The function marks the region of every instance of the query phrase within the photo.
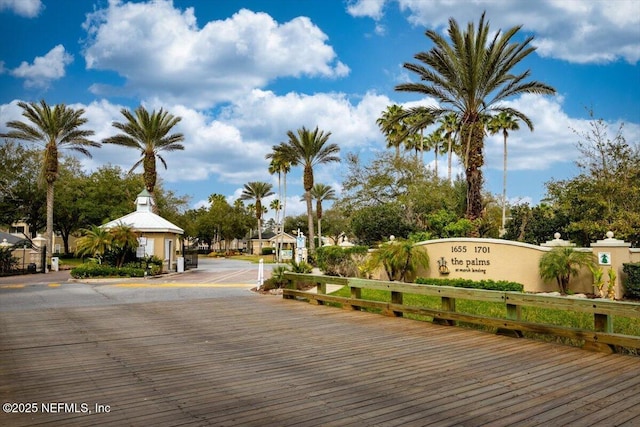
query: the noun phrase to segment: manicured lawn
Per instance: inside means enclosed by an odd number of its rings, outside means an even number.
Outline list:
[[[543,323],[592,330],[594,326],[593,315],[588,313],[572,312],[561,310],[544,309],[535,307],[522,307],[522,320],[537,323]],[[462,313],[480,315],[498,318],[506,318],[506,306],[502,303],[476,301],[456,299],[456,311]],[[635,319],[623,317],[614,317],[613,322],[614,333],[640,336],[640,319]],[[411,294],[403,294],[403,303],[406,305],[436,309],[440,308],[441,302],[440,297],[435,297]],[[391,292],[385,291],[362,289],[361,299],[387,302],[391,302]],[[535,334],[524,332],[526,337],[572,345],[582,345],[578,342],[567,338]],[[487,327],[480,325],[459,322],[459,326],[467,327],[495,332],[495,328]],[[433,321],[432,317],[412,314],[404,314],[404,317],[424,321]],[[332,294],[337,296],[350,297],[350,291],[348,287],[344,287]],[[640,355],[639,349],[629,349],[628,353]],[[379,310],[368,309],[366,311],[379,312]]]

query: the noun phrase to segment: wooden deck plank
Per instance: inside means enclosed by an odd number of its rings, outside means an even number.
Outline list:
[[[631,391],[637,394],[640,381],[630,374],[640,369],[640,358],[593,353],[574,348],[403,319],[299,303],[278,298],[253,296],[249,297],[47,310],[29,313],[0,313],[0,397],[1,401],[84,402],[112,405],[109,414],[0,414],[0,425],[157,425],[341,425],[476,425],[508,425],[507,421],[524,421],[508,412],[515,407],[535,425],[552,420],[574,422],[615,418],[620,424],[640,417],[639,399],[627,397]]]

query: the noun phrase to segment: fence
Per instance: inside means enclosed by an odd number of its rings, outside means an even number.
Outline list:
[[[295,273],[288,272],[284,275],[289,281],[289,285],[283,292],[283,297],[291,299],[299,298],[321,304],[328,302],[339,304],[344,308],[358,310],[370,308],[382,310],[382,314],[401,317],[405,312],[432,317],[434,322],[446,325],[456,325],[459,321],[496,328],[498,332],[520,338],[523,331],[560,337],[572,338],[584,341],[583,348],[607,352],[614,352],[616,346],[636,349],[640,349],[640,336],[614,333],[613,328],[614,317],[624,317],[636,320],[640,319],[640,304],[636,303],[593,299],[580,299],[539,295],[523,293],[469,289],[441,286],[419,285],[415,284]],[[593,315],[593,329],[584,329],[522,320],[522,307],[532,307],[573,312],[589,313]],[[455,310],[457,299],[498,303],[504,304],[506,317],[502,318],[464,313]],[[415,307],[403,304],[404,294],[411,294],[440,297],[440,308]],[[377,301],[362,299],[362,289],[390,291],[390,302]],[[350,297],[343,297],[327,294],[327,284],[346,286],[350,288]],[[296,290],[298,283],[311,283],[316,285],[316,292]]]

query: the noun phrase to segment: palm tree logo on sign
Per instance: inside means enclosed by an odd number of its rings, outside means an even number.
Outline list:
[[[611,256],[610,252],[599,252],[598,255],[598,263],[601,265],[611,265]]]

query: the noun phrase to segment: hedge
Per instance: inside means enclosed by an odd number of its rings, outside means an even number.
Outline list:
[[[126,267],[118,268],[103,264],[85,263],[72,269],[70,272],[71,277],[78,279],[101,277],[145,277],[145,269],[137,267]]]
[[[415,283],[436,286],[448,286],[457,287],[486,290],[509,291],[523,292],[524,288],[524,285],[516,282],[504,281],[484,280],[476,281],[469,279],[450,279],[428,278],[420,277],[416,279]]]
[[[640,263],[623,263],[623,272],[627,274],[627,276],[624,282],[625,293],[625,297],[634,298],[640,298]]]

